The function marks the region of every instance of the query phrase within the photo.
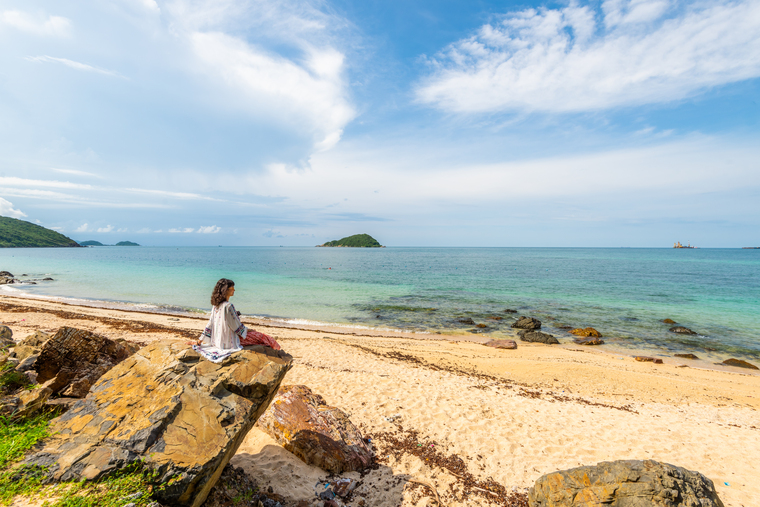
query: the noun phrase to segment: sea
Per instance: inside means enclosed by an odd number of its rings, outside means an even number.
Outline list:
[[[522,314],[542,320],[542,330],[555,335],[563,343],[573,342],[568,327],[593,327],[603,334],[606,348],[616,351],[643,350],[657,354],[692,353],[717,359],[732,357],[760,360],[760,250],[720,249],[554,248],[432,248],[394,247],[369,249],[294,247],[93,247],[46,249],[0,249],[0,269],[9,271],[26,283],[0,286],[0,293],[60,299],[74,303],[168,313],[201,313],[210,310],[210,294],[218,278],[231,278],[237,286],[233,302],[241,313],[288,324],[405,331],[430,334],[470,334],[494,338],[512,337],[511,324]],[[663,320],[670,319],[698,333],[694,335],[674,334]],[[458,322],[469,317],[476,325]]]

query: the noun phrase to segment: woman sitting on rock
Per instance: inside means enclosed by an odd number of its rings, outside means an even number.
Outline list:
[[[240,322],[239,314],[229,300],[235,293],[234,281],[222,278],[215,285],[211,298],[212,309],[209,321],[200,339],[192,347],[206,358],[217,363],[248,345],[264,345],[277,350],[281,349],[280,345],[268,335],[249,329]]]

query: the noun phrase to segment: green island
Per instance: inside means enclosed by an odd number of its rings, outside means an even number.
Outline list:
[[[0,217],[0,247],[5,248],[53,247],[80,247],[78,243],[70,238],[57,232],[29,222],[8,217]]]
[[[128,241],[123,241],[119,242],[114,245],[107,245],[95,240],[90,240],[86,241],[83,241],[78,244],[85,246],[140,246],[139,244],[134,242]]]
[[[378,241],[368,234],[356,234],[339,240],[335,240],[327,242],[321,245],[317,245],[317,247],[342,247],[365,248],[385,248]]]

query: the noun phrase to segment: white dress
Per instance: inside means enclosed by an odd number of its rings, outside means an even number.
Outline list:
[[[238,351],[242,350],[240,339],[246,337],[248,330],[241,322],[234,307],[228,300],[212,308],[210,319],[201,337],[202,342],[200,346],[194,344],[193,349],[197,351],[207,359],[216,363],[222,362],[225,358]]]

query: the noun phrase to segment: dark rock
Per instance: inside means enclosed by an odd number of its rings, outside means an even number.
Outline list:
[[[324,399],[305,386],[282,386],[269,408],[260,418],[257,425],[286,449],[294,454],[307,464],[315,466],[334,474],[365,469],[372,463],[372,453],[359,431],[344,412],[337,408],[326,405]]]
[[[699,359],[698,356],[695,355],[691,353],[686,353],[682,354],[674,354],[675,357],[690,359],[695,359],[693,360]]]
[[[458,323],[470,325],[475,325],[475,323],[472,318],[466,317],[461,317],[454,320]]]
[[[47,277],[42,279],[44,281],[54,281],[54,279],[50,277]]]
[[[669,318],[667,318],[661,321],[664,323],[667,324],[675,324],[677,323],[673,320]]]
[[[635,356],[635,360],[641,362],[652,362],[655,364],[661,364],[663,363],[662,359],[650,357],[648,356]]]
[[[131,351],[123,345],[104,337],[85,330],[63,327],[52,338],[47,340],[41,348],[35,367],[39,375],[38,381],[42,383],[53,380],[49,387],[55,392],[63,396],[81,398],[87,395],[90,388],[99,378],[113,367],[131,355]]]
[[[519,333],[520,338],[522,341],[529,342],[549,344],[559,344],[559,341],[552,335],[538,331],[527,331]]]
[[[725,360],[722,364],[730,366],[752,369],[756,370],[760,368],[748,362],[733,358]]]
[[[529,330],[535,330],[541,328],[541,322],[534,318],[529,317],[521,316],[516,322],[511,325],[512,328],[524,329]]]
[[[485,324],[484,324],[481,323],[476,325],[477,328],[484,329],[488,328],[489,327]]]
[[[13,335],[12,330],[7,326],[2,325],[0,328],[0,349],[3,349],[16,346],[15,342],[12,337]]]
[[[20,361],[16,368],[17,371],[24,372],[34,369],[38,356],[33,354]]]
[[[605,343],[602,339],[594,337],[580,337],[573,340],[575,344],[591,346],[595,345],[601,345]]]
[[[518,311],[513,309],[505,309],[504,312],[505,313],[515,314],[519,312]]]
[[[595,329],[591,327],[584,328],[586,329],[580,328],[574,329],[570,331],[570,335],[571,334],[581,337],[601,338],[602,334]]]
[[[573,326],[565,325],[554,326],[558,329],[563,330],[570,330],[574,329]]]
[[[231,457],[235,454],[246,435],[273,398],[282,379],[291,366],[292,358],[286,354],[276,357],[251,350],[237,352],[219,364],[203,360],[180,360],[179,356],[188,346],[179,341],[162,341],[150,344],[113,367],[95,383],[86,398],[79,400],[67,412],[49,423],[51,434],[36,451],[23,461],[27,465],[46,467],[46,479],[60,481],[95,480],[139,461],[157,474],[156,481],[165,487],[154,492],[159,502],[172,505],[200,507]]]
[[[688,328],[681,326],[674,326],[669,329],[669,331],[677,334],[696,335],[697,333]]]
[[[43,331],[37,331],[21,340],[20,345],[32,347],[42,347],[47,340],[51,338],[51,335]]]
[[[484,344],[487,346],[502,349],[516,349],[518,344],[513,340],[492,340]]]
[[[555,472],[540,477],[530,491],[528,500],[531,507],[598,507],[603,505],[613,507],[724,507],[716,492],[713,482],[700,473],[671,465],[650,460],[620,460]]]
[[[0,271],[0,277],[8,277],[13,278],[14,276],[13,274],[7,271]]]
[[[499,321],[503,319],[503,317],[497,316],[490,316],[486,318],[489,320]]]

